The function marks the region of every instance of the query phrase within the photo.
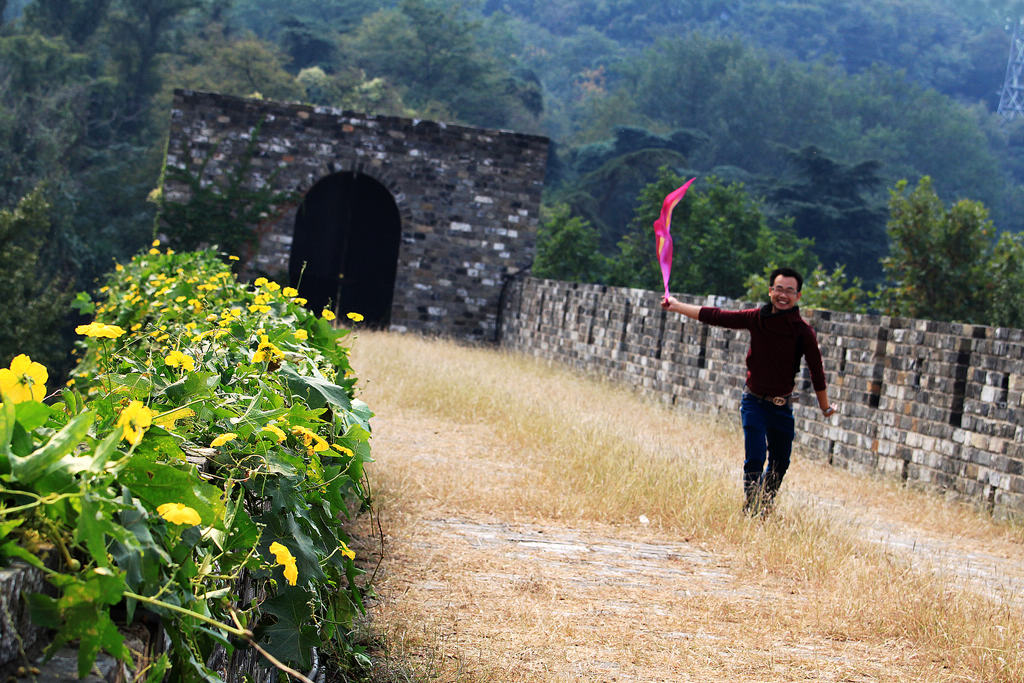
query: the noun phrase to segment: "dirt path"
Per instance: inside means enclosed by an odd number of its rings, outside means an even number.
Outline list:
[[[850,495],[830,491],[827,497],[796,482],[791,488],[791,495],[803,505],[819,506],[831,517],[851,526],[861,538],[877,544],[900,556],[910,558],[914,565],[926,568],[946,577],[955,577],[955,582],[994,600],[1011,604],[1024,611],[1024,551],[1021,544],[998,539],[968,538],[949,535],[931,525],[916,524],[897,512],[874,505],[865,505]]]
[[[377,584],[381,599],[372,612],[395,657],[415,663],[420,675],[448,681],[922,681],[971,680],[936,658],[926,659],[905,642],[858,637],[856,629],[835,615],[819,614],[815,628],[807,629],[807,615],[818,609],[811,587],[767,575],[753,579],[736,558],[665,533],[639,518],[634,525],[609,526],[519,513],[514,499],[530,486],[510,463],[508,449],[485,426],[400,410],[378,402],[374,441],[375,468],[386,483],[379,503],[388,549]],[[1024,551],[1019,544],[980,538],[944,538],[933,528],[914,526],[897,506],[869,507],[858,503],[845,473],[825,472],[826,485],[815,490],[794,484],[788,494],[793,504],[818,506],[865,537],[917,562],[958,574],[981,593],[1002,598],[1024,592]],[[788,481],[800,482],[815,464],[797,462]]]

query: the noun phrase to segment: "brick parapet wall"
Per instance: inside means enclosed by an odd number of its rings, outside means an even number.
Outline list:
[[[803,309],[802,314],[815,329],[821,346],[831,399],[840,405],[840,413],[830,418],[821,417],[805,366],[796,382],[800,396],[793,409],[803,454],[854,471],[884,475],[976,502],[1003,516],[1024,510],[1024,330],[883,316]],[[642,394],[696,412],[737,413],[746,371],[747,333],[700,324],[683,316],[663,314],[657,292],[527,278],[510,283],[501,320],[501,345],[634,386]],[[752,305],[722,298],[682,296],[681,301],[736,309]]]

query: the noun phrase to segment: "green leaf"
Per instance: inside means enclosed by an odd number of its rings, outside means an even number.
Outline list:
[[[154,384],[152,380],[141,373],[130,373],[123,375],[108,375],[106,379],[112,384],[118,386],[128,389],[128,394],[135,399],[143,399],[149,396],[153,393]]]
[[[46,568],[43,562],[32,553],[18,545],[16,541],[8,541],[0,545],[0,557],[14,558],[18,558],[35,567],[42,570]]]
[[[89,471],[99,473],[103,471],[112,453],[117,452],[116,450],[122,438],[124,431],[124,426],[117,426],[114,430],[103,439],[95,448],[94,453],[89,466]]]
[[[320,645],[315,629],[311,624],[311,612],[308,602],[310,596],[297,588],[284,591],[263,603],[263,613],[276,617],[276,623],[258,629],[262,646],[276,658],[307,669],[311,666],[311,648]]]
[[[57,433],[45,444],[28,455],[23,457],[12,454],[10,458],[12,473],[15,479],[23,484],[30,484],[34,482],[71,451],[84,439],[97,414],[90,411],[76,417]]]
[[[170,565],[172,561],[166,550],[153,537],[148,522],[150,516],[137,499],[133,499],[130,493],[126,489],[122,501],[122,508],[118,516],[119,523],[130,534],[111,544],[109,551],[118,567],[125,572],[126,582],[134,592],[142,594],[159,591],[161,566]],[[129,619],[135,606],[134,602],[129,602]]]
[[[163,652],[160,656],[151,666],[146,676],[145,683],[161,683],[164,679],[166,673],[170,667],[170,661],[167,653]]]
[[[10,445],[16,420],[16,410],[14,402],[1,395],[4,400],[0,405],[0,451],[6,456],[10,457]]]
[[[213,395],[212,389],[217,386],[220,380],[220,375],[216,373],[193,372],[187,374],[179,380],[164,389],[164,393],[174,406],[183,404],[196,398],[205,397]]]
[[[44,425],[49,418],[53,411],[50,407],[40,402],[34,401],[23,401],[15,406],[17,420],[26,431],[31,431]]]
[[[57,599],[40,593],[32,593],[27,596],[30,614],[32,622],[40,627],[55,629],[60,627],[61,623],[60,610]]]
[[[288,383],[288,387],[292,394],[300,397],[312,408],[322,408],[329,405],[334,412],[351,410],[351,401],[345,389],[322,378],[302,376],[297,373],[289,366],[285,365],[280,371]]]
[[[83,315],[88,315],[95,312],[95,305],[87,291],[82,291],[77,293],[76,297],[69,305]]]
[[[189,464],[187,470],[155,461],[153,453],[137,452],[127,463],[119,475],[119,482],[154,509],[165,503],[181,503],[195,509],[201,517],[203,525],[214,525],[219,527],[225,513],[225,504],[221,495],[221,490],[201,480],[195,468]]]
[[[96,610],[92,622],[79,634],[78,667],[79,678],[85,678],[91,670],[97,656],[101,649],[126,662],[131,663],[131,654],[122,636],[106,611],[102,610]]]
[[[75,531],[75,540],[84,544],[96,565],[102,567],[110,567],[110,562],[107,556],[107,548],[105,539],[106,535],[117,536],[116,524],[113,520],[111,501],[96,495],[91,491],[87,491],[80,499],[81,510],[79,514]]]

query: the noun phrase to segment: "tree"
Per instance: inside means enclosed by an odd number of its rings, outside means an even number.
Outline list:
[[[778,263],[809,271],[817,259],[810,251],[814,241],[800,238],[787,229],[771,230],[762,209],[748,195],[741,183],[726,184],[711,176],[699,185],[695,184],[674,209],[671,226],[674,249],[671,288],[675,291],[693,294],[711,294],[738,297],[745,292],[745,282],[750,274],[762,272],[767,263]],[[684,179],[664,167],[656,180],[641,191],[630,231],[620,243],[620,254],[612,261],[610,284],[657,289],[662,287],[660,268],[656,262],[652,224],[660,212],[664,197],[682,183]]]
[[[308,67],[299,72],[296,81],[305,91],[307,100],[315,104],[333,106],[351,110],[376,114],[399,116],[405,116],[409,114],[399,91],[382,77],[369,79],[363,70],[356,67],[348,67],[336,70],[329,74],[319,67]]]
[[[599,234],[586,220],[578,216],[571,216],[569,205],[559,204],[545,211],[544,219],[538,232],[536,254],[532,268],[532,275],[539,277],[587,283],[602,283],[607,267],[607,260],[598,250]]]
[[[946,209],[932,187],[931,177],[923,176],[913,191],[907,193],[908,183],[902,179],[890,192],[890,217],[887,226],[891,244],[890,255],[883,260],[884,271],[891,284],[880,290],[879,301],[887,313],[939,320],[985,323],[987,298],[992,280],[987,270],[993,229],[987,210],[980,202],[963,199]]]
[[[994,247],[990,263],[989,271],[993,284],[988,298],[989,308],[987,323],[991,325],[1020,328],[1024,328],[1024,298],[1021,294],[1024,290],[1024,234],[1003,233]]]
[[[515,119],[521,128],[536,128],[530,123],[539,107],[539,84],[516,76],[496,58],[478,47],[475,34],[479,27],[460,6],[436,0],[402,0],[396,9],[383,9],[365,18],[360,26],[342,45],[352,61],[372,77],[380,76],[405,88],[403,100],[419,112],[447,110],[459,121],[480,126],[503,127]]]
[[[262,41],[249,32],[239,35],[229,35],[223,26],[210,25],[188,39],[176,55],[168,58],[162,71],[163,89],[160,101],[169,105],[173,88],[208,90],[244,97],[256,94],[273,100],[292,101],[304,99],[304,89],[284,67],[289,59],[274,44]]]
[[[51,235],[50,206],[46,200],[44,187],[40,185],[20,200],[14,209],[0,209],[0,288],[4,293],[5,305],[0,307],[0,367],[5,367],[13,356],[24,353],[47,366],[55,377],[68,370],[66,352],[60,330],[67,314],[70,296],[65,284],[49,275],[50,269],[40,258],[44,246]]]
[[[26,7],[24,16],[27,27],[50,37],[61,37],[67,40],[69,44],[78,48],[84,47],[106,20],[112,0],[35,0]]]
[[[851,164],[837,162],[815,146],[806,146],[798,151],[792,149],[786,154],[797,171],[798,179],[781,183],[768,195],[781,215],[793,217],[793,229],[799,236],[815,239],[815,251],[829,269],[845,265],[852,274],[873,283],[881,278],[880,260],[887,252],[885,225],[886,211],[864,194],[879,186],[881,163],[874,160]]]
[[[78,160],[81,142],[86,133],[90,83],[86,57],[70,50],[62,38],[51,39],[34,32],[0,38],[0,150],[0,206],[12,206],[41,181],[58,173],[59,168]]]

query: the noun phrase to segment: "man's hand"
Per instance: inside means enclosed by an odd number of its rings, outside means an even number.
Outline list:
[[[678,313],[696,320],[699,319],[700,306],[684,303],[671,296],[663,296],[660,304],[663,310]]]
[[[822,408],[822,412],[825,417],[829,417],[836,413],[838,409],[835,404],[831,404],[826,407]]]

